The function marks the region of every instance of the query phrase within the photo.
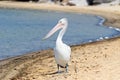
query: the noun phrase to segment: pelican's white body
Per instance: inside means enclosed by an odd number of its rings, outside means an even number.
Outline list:
[[[56,63],[64,67],[65,67],[68,62],[70,59],[71,50],[70,47],[65,44],[61,42],[57,43],[56,42],[56,47],[54,48],[54,52]]]

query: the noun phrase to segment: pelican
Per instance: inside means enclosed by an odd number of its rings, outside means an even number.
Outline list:
[[[66,72],[68,72],[68,63],[70,59],[71,52],[71,48],[67,45],[64,43],[63,44],[62,38],[64,34],[65,33],[68,26],[68,22],[66,18],[61,18],[63,19],[60,19],[55,27],[49,32],[48,33],[43,39],[46,39],[52,36],[56,31],[60,30],[60,31],[57,38],[56,43],[56,47],[55,45],[54,52],[55,60],[57,64],[58,72],[57,70],[58,74],[60,71],[59,70],[60,66],[62,68],[66,68]]]

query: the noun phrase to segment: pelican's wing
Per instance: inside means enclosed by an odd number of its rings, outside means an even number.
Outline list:
[[[71,54],[71,50],[70,46],[67,45],[68,50],[69,54],[70,56]]]

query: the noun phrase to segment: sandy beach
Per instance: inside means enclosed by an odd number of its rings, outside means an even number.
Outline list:
[[[28,53],[24,55],[19,56],[3,60],[0,61],[0,80],[120,80],[120,37],[112,39],[106,40],[104,40],[99,42],[95,42],[81,45],[71,46],[72,50],[71,61],[70,59],[69,66],[69,72],[67,73],[56,74],[57,68],[54,58],[52,49],[40,51],[36,52]],[[111,26],[115,27],[120,28],[120,6],[104,6],[106,7],[100,6],[83,7],[79,7],[71,6],[73,7],[67,6],[62,6],[51,4],[28,3],[16,2],[9,2],[1,1],[0,4],[0,8],[7,8],[28,9],[47,10],[74,12],[77,13],[81,13],[97,15],[101,16],[105,18],[106,18],[106,23],[105,21],[104,25]]]

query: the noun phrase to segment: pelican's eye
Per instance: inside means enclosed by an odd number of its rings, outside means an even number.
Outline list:
[[[59,21],[59,23],[62,23],[62,21]]]
[[[63,25],[64,25],[64,22],[63,21],[59,21],[60,24]]]

